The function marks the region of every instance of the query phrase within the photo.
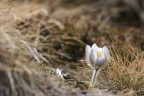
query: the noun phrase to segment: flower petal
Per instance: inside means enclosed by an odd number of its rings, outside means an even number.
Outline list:
[[[86,59],[88,62],[89,64],[90,62],[90,57],[91,47],[88,45],[86,45],[85,53],[86,51],[85,56],[86,54]]]
[[[99,47],[94,43],[92,46],[92,51],[93,49],[92,53],[93,57],[92,55],[93,61],[93,63],[94,65],[97,59],[97,53],[99,49]]]
[[[92,45],[92,48],[96,53],[99,48],[95,43]]]
[[[101,57],[98,57],[95,64],[97,65],[95,66],[101,66],[105,64],[106,62],[106,55],[102,55]]]
[[[96,61],[97,60],[97,56],[94,50],[92,49],[91,48],[90,57],[90,61],[94,66]]]
[[[110,61],[108,60],[110,60],[110,55],[109,50],[105,45],[103,48],[104,53],[106,56],[106,60]]]

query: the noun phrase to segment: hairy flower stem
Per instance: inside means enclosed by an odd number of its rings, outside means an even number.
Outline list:
[[[90,84],[90,87],[94,87],[96,82],[97,76],[98,78],[99,70],[96,71],[95,67],[93,70],[92,77]]]

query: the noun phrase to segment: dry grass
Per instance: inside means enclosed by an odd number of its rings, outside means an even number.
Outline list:
[[[132,91],[134,91],[131,93],[139,95],[143,95],[144,89],[144,70],[143,71],[144,63],[144,53],[132,47],[131,45],[123,43],[119,43],[119,45],[111,47],[111,52],[112,60],[108,66],[104,69],[103,70],[100,76],[99,81],[99,86],[100,88],[104,88],[108,89],[108,90],[118,94],[121,93],[126,93]]]
[[[144,74],[143,70],[144,64],[144,53],[131,45],[130,44],[118,42],[118,43],[110,43],[112,39],[117,42],[119,39],[120,41],[122,36],[126,42],[139,43],[143,42],[143,38],[140,39],[134,35],[135,34],[135,28],[131,29],[132,28],[122,28],[121,30],[107,26],[106,19],[98,18],[94,20],[93,18],[92,12],[85,14],[86,5],[78,7],[71,9],[67,9],[55,6],[54,10],[49,4],[48,11],[51,12],[46,15],[39,13],[41,9],[46,8],[47,4],[46,5],[42,2],[37,0],[38,3],[29,2],[27,1],[22,2],[19,0],[15,0],[15,3],[10,4],[10,3],[5,2],[0,3],[2,15],[0,15],[0,19],[2,23],[0,26],[0,68],[0,96],[66,96],[81,96],[85,95],[104,96],[114,96],[114,94],[122,96],[126,95],[130,96],[135,95],[141,96],[144,95]],[[106,44],[110,45],[109,48],[111,52],[111,62],[102,70],[98,80],[98,86],[92,89],[88,89],[88,87],[91,71],[85,63],[78,61],[84,58],[85,43],[91,44],[95,42],[99,42],[97,44],[102,46]],[[61,68],[70,75],[61,80],[55,73],[55,68]],[[102,13],[96,17],[98,17],[105,13]],[[135,41],[135,39],[139,39],[139,41]],[[92,6],[89,10],[93,9]],[[126,33],[128,33],[128,39]]]

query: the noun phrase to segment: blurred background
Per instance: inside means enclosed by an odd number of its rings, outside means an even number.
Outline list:
[[[0,4],[0,38],[1,36],[0,45],[0,60],[4,67],[4,68],[0,66],[0,76],[4,78],[0,85],[5,86],[2,87],[2,91],[13,94],[12,96],[26,96],[24,95],[14,95],[17,94],[21,94],[21,92],[17,93],[17,91],[19,88],[26,94],[32,94],[38,90],[39,95],[34,94],[35,96],[46,96],[48,90],[41,91],[42,87],[41,85],[50,86],[50,90],[57,90],[58,86],[53,89],[53,85],[50,85],[45,82],[44,77],[48,77],[49,82],[53,81],[62,82],[58,80],[50,80],[49,78],[58,78],[51,76],[51,70],[54,68],[61,68],[67,72],[72,75],[66,79],[67,83],[61,83],[65,86],[69,85],[73,88],[79,88],[83,90],[88,89],[88,84],[81,81],[88,81],[91,75],[91,71],[88,67],[85,62],[85,44],[91,45],[95,43],[101,47],[106,45],[110,48],[114,47],[121,50],[126,54],[128,54],[133,57],[126,56],[128,60],[135,57],[129,52],[132,50],[132,54],[137,55],[136,51],[126,46],[129,45],[133,48],[138,50],[142,52],[144,49],[144,0],[2,0]],[[130,86],[121,87],[108,87],[112,85],[108,85],[105,87],[98,87],[104,89],[113,90],[112,93],[117,93],[121,90],[124,94],[126,91],[122,91],[122,89],[126,89]],[[33,90],[33,85],[29,85],[32,82],[21,82],[23,81],[31,81],[31,79],[25,78],[30,76],[34,82],[34,87],[36,90]],[[66,90],[70,90],[71,94],[74,92],[79,96],[83,94],[76,90],[72,91],[69,89],[63,88]],[[39,76],[30,74],[29,68],[35,70],[33,74],[40,73],[41,78]],[[76,84],[70,81],[72,78],[76,83]],[[21,88],[21,84],[28,85]],[[27,86],[31,89],[30,91],[26,90]],[[19,71],[21,65],[23,72]],[[7,80],[5,84],[2,83],[5,79]],[[54,91],[48,91],[52,94],[54,94]],[[70,94],[64,96],[76,96]],[[61,89],[60,94],[64,95]],[[15,86],[13,82],[18,82]],[[127,91],[133,93],[131,89]],[[7,88],[11,90],[8,92],[6,90]],[[35,78],[39,78],[39,79],[35,81]],[[139,90],[136,86],[135,90]],[[49,95],[52,96],[58,96],[58,95]],[[21,80],[17,78],[20,76]],[[10,96],[8,93],[6,96]],[[102,96],[108,96],[107,94]],[[10,79],[13,77],[15,79]],[[85,92],[89,92],[89,90]]]

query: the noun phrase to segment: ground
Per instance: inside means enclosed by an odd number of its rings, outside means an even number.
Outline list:
[[[144,52],[143,54],[144,46],[144,35],[142,27],[141,29],[142,24],[138,21],[142,18],[135,17],[136,12],[133,13],[132,18],[129,17],[130,21],[128,20],[122,19],[124,14],[119,11],[120,8],[116,7],[116,2],[114,2],[113,7],[108,6],[109,2],[102,2],[91,0],[78,0],[74,1],[68,0],[51,1],[39,0],[33,1],[25,0],[21,0],[7,1],[5,0],[0,3],[0,38],[0,79],[0,96],[131,96],[135,95],[140,96],[144,95],[144,78],[143,74],[144,60]],[[85,48],[86,44],[91,45],[95,43],[100,47],[106,46],[110,49],[111,61],[103,66],[98,77],[97,83],[93,89],[89,87],[92,71],[85,60]],[[134,19],[135,19],[135,22],[129,22]],[[116,12],[114,14],[114,8]],[[118,14],[122,14],[122,16]]]

